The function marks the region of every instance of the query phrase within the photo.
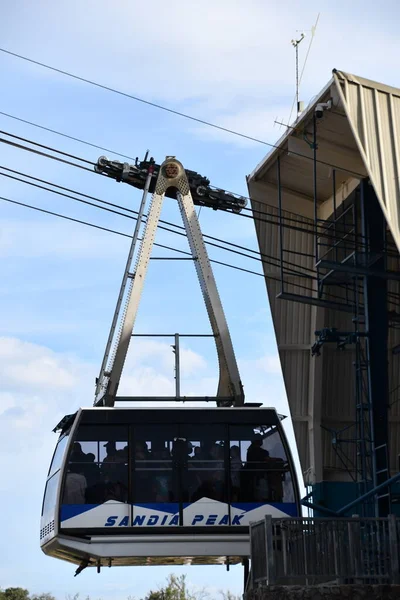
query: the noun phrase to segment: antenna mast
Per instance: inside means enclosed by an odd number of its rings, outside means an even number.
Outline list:
[[[305,36],[305,34],[301,33],[300,39],[294,40],[292,38],[291,42],[295,49],[296,57],[296,112],[297,117],[300,111],[299,94],[299,71],[298,64],[299,66],[298,53],[298,47],[300,43],[301,43]]]

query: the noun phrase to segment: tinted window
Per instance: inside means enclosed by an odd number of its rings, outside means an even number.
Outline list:
[[[59,479],[59,471],[49,479],[46,484],[44,498],[42,513],[42,516],[50,513],[54,513],[56,503],[56,499],[57,487]]]
[[[230,430],[230,473],[232,497],[232,502],[246,502],[269,503],[294,502],[294,495],[291,474],[279,431],[275,426],[239,426],[231,425]]]
[[[180,480],[177,463],[180,458],[179,453],[182,449],[181,443],[178,439],[178,428],[174,425],[146,425],[135,428],[134,437],[133,459],[134,463],[133,492],[134,503],[170,503],[178,501]]]
[[[227,489],[225,471],[226,463],[226,427],[222,425],[184,425],[180,430],[187,442],[187,461],[184,467],[183,478],[183,501],[194,502],[204,497],[222,502],[227,500]]]
[[[53,458],[50,468],[48,476],[50,476],[58,470],[61,466],[62,460],[64,455],[68,440],[68,435],[63,436],[58,442]]]
[[[101,504],[108,501],[128,502],[128,431],[126,426],[82,426],[78,431],[69,456],[68,469],[66,474],[63,495],[63,504]]]

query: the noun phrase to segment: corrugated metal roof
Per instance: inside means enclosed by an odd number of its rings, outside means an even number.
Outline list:
[[[397,246],[400,251],[400,148],[400,89],[390,87],[340,71],[335,71],[333,78],[340,96],[341,101],[359,151]]]

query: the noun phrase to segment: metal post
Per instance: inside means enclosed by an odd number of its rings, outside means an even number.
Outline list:
[[[277,163],[277,173],[278,195],[278,203],[279,225],[279,232],[280,254],[280,275],[281,289],[281,293],[284,293],[284,284],[283,261],[283,252],[284,254],[283,245],[283,227],[282,218],[283,220],[282,211],[282,202],[281,179],[280,161],[280,157],[278,154]]]
[[[249,560],[248,558],[244,558],[242,562],[244,569],[243,574],[244,572],[244,577],[243,594],[243,598],[246,593],[248,585],[249,577]]]
[[[361,550],[360,539],[360,520],[353,515],[354,520],[349,520],[347,524],[348,526],[349,552],[349,559],[350,565],[349,574],[353,576],[355,579],[354,583],[360,583],[360,579],[362,572],[361,559],[361,555],[360,548]]]
[[[296,40],[292,40],[291,44],[295,47],[296,61],[296,119],[298,118],[299,112],[299,62],[298,47],[301,42],[304,38],[304,33],[301,33],[301,35],[300,39]]]
[[[267,572],[267,585],[275,585],[275,572],[274,555],[273,540],[273,536],[272,515],[265,515],[265,532],[266,550]]]
[[[400,584],[399,559],[399,552],[397,534],[397,530],[396,515],[390,514],[388,518],[389,545],[390,554],[391,576],[391,583],[396,584]]]
[[[174,348],[175,356],[175,394],[178,399],[180,396],[180,365],[179,342],[179,333],[175,333],[175,344]]]
[[[251,586],[253,590],[255,587],[255,581],[254,560],[254,555],[253,551],[254,539],[254,523],[250,521],[249,526],[250,550],[250,560],[251,568],[250,570]]]
[[[104,374],[106,370],[111,347],[120,312],[121,306],[130,272],[131,265],[142,222],[144,212],[151,180],[153,175],[154,167],[150,165],[138,213],[136,224],[126,264],[121,286],[109,334],[96,388],[96,397],[101,390],[101,386],[103,382]]]
[[[334,564],[336,580],[336,583],[339,584],[343,583],[341,574],[340,563],[340,546],[338,538],[338,530],[336,526],[336,522],[332,520],[331,525],[334,558]]]
[[[333,203],[334,225],[334,242],[333,242],[335,250],[335,262],[338,262],[338,249],[336,233],[337,233],[336,227],[337,225],[337,216],[336,195],[336,171],[334,168],[332,173],[333,191]]]
[[[383,482],[390,476],[389,467],[389,461],[386,453],[375,451],[388,443],[388,402],[389,394],[388,371],[388,317],[387,294],[387,280],[383,277],[367,275],[364,278],[364,290],[365,324],[368,335],[366,341],[371,432],[373,454],[372,459],[373,485],[376,486]],[[385,234],[386,222],[374,189],[368,180],[364,179],[361,183],[361,206],[363,234],[366,265],[368,265],[368,259],[374,259],[374,270],[384,272],[386,268],[385,245]],[[386,517],[390,511],[389,494],[384,497],[377,498],[376,507],[376,516]]]
[[[315,240],[315,262],[317,263],[319,259],[318,256],[318,217],[317,194],[317,122],[315,113],[314,111],[313,118],[313,184],[314,206],[314,218]]]

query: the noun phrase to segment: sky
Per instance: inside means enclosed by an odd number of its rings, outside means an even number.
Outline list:
[[[295,58],[291,39],[307,34],[298,51],[303,65],[313,26],[320,12],[318,25],[301,84],[300,97],[307,104],[330,79],[333,67],[400,88],[398,24],[400,9],[398,2],[339,1],[204,0],[200,3],[171,0],[166,5],[158,0],[146,5],[135,0],[72,0],[64,2],[15,0],[3,10],[0,25],[1,47],[125,92],[274,144],[284,131],[275,121],[288,122],[295,90]],[[98,575],[90,569],[73,579],[74,566],[46,557],[39,549],[40,510],[46,474],[56,438],[51,430],[63,415],[93,403],[94,382],[99,370],[129,246],[129,239],[42,214],[0,200],[0,366],[0,434],[2,542],[0,550],[0,587],[23,586],[36,593],[51,592],[60,600],[79,592],[82,598],[120,600],[133,596],[139,598],[168,575],[170,568],[109,569]],[[1,111],[127,155],[142,157],[148,148],[158,162],[174,154],[186,167],[209,177],[213,185],[246,195],[246,178],[270,147],[240,138],[66,77],[0,52]],[[231,333],[248,401],[259,401],[289,415],[263,277],[216,265],[214,270]],[[194,269],[189,261],[151,261],[135,331],[142,333],[209,333],[209,325]],[[140,192],[113,181],[0,143],[0,164],[133,209],[139,206]],[[133,395],[173,394],[173,357],[169,340],[150,338],[133,341],[119,391]],[[130,234],[135,222],[2,177],[0,195]],[[215,395],[217,380],[216,352],[209,339],[182,343],[182,394]],[[258,248],[252,220],[203,209],[199,217],[203,232],[252,249]],[[0,115],[0,129],[96,162],[103,152]],[[186,573],[192,586],[207,587],[216,598],[220,588],[241,594],[242,570],[237,566],[226,572],[223,567],[174,568],[176,574]],[[210,246],[210,257],[261,273],[260,263]],[[160,231],[155,241],[187,250],[186,239]],[[166,200],[162,218],[181,223],[175,201]],[[155,249],[154,256],[172,256],[171,252]]]

